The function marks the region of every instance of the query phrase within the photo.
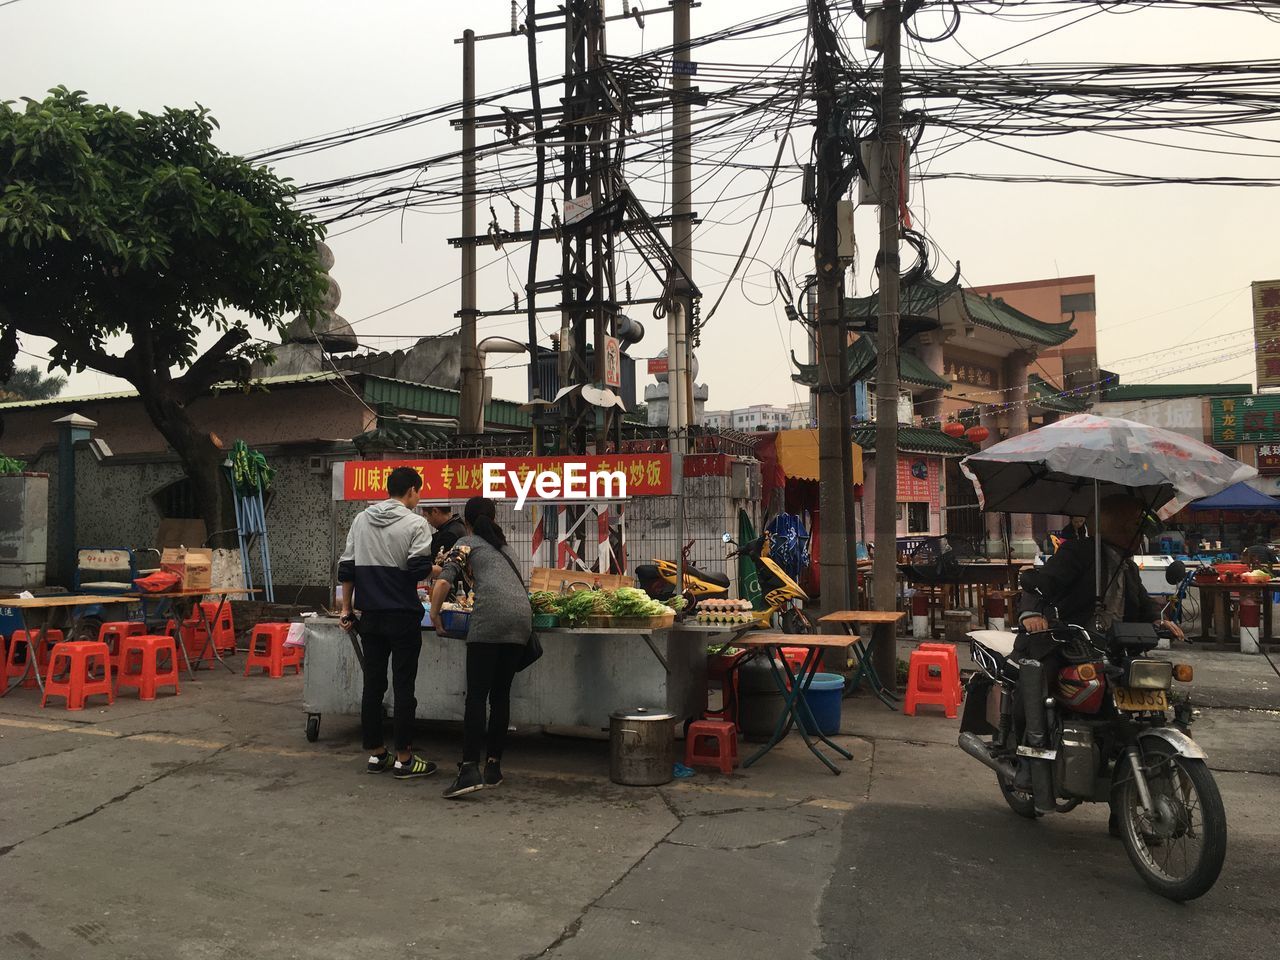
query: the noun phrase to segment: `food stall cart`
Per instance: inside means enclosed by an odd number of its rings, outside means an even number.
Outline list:
[[[511,723],[523,727],[566,727],[608,729],[610,713],[628,704],[665,708],[681,721],[699,716],[705,706],[707,631],[674,627],[647,630],[592,627],[539,630],[544,652],[539,662],[517,676],[511,696]],[[359,716],[363,675],[350,637],[335,618],[310,618],[305,629],[306,657],[303,700],[307,740],[317,740],[322,718],[330,714]],[[416,687],[418,719],[462,721],[465,701],[465,641],[440,637],[424,628]]]

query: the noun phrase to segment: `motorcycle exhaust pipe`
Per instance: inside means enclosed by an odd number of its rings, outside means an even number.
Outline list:
[[[988,747],[979,736],[971,732],[964,732],[958,736],[958,745],[964,752],[993,770],[1004,780],[1011,783],[1016,773],[1016,766],[1007,759],[993,757]]]

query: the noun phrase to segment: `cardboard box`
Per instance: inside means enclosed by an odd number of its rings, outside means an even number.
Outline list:
[[[212,585],[212,550],[207,548],[170,547],[163,550],[161,558],[161,569],[174,574],[181,578],[178,588],[184,590],[210,590]]]

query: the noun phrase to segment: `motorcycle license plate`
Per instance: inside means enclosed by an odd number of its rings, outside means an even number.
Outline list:
[[[1117,686],[1113,688],[1115,704],[1119,710],[1132,712],[1167,711],[1168,707],[1167,692],[1162,690],[1148,690]]]

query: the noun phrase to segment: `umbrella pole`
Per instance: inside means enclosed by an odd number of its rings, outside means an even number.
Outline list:
[[[1100,516],[1100,485],[1096,478],[1094,484],[1094,523],[1093,538],[1095,542],[1095,615],[1103,610],[1103,576],[1102,553],[1102,542]]]

